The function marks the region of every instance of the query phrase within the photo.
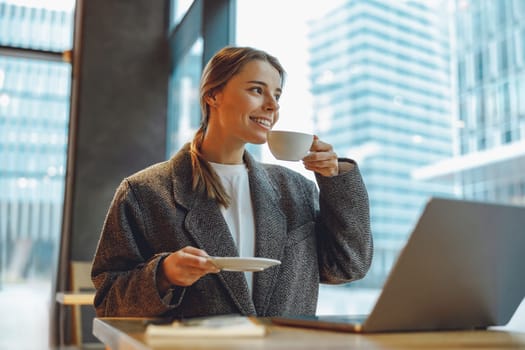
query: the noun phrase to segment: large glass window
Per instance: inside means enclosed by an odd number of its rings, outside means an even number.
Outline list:
[[[211,51],[205,48],[233,44],[263,49],[276,56],[287,70],[287,80],[281,100],[280,120],[275,128],[312,132],[333,145],[339,156],[352,158],[358,162],[369,193],[375,250],[372,268],[364,279],[341,286],[321,286],[318,313],[366,312],[370,309],[390,270],[421,212],[424,204],[430,196],[453,196],[476,200],[525,204],[523,191],[524,181],[520,174],[509,176],[503,184],[498,178],[498,166],[508,167],[525,162],[525,153],[517,153],[514,158],[488,163],[484,156],[503,146],[523,142],[525,126],[524,99],[525,74],[523,62],[523,18],[520,0],[416,0],[412,1],[368,0],[341,0],[301,2],[270,0],[260,2],[237,0],[235,15],[235,41],[211,43],[213,30],[202,34],[205,62]],[[188,108],[173,104],[171,114],[181,116],[179,121],[172,121],[170,153],[176,150],[176,145],[200,119],[197,109],[190,122],[185,116]],[[177,67],[171,96],[181,96],[180,86],[196,86],[192,78],[187,78],[196,65],[185,66],[185,59],[173,63]],[[280,163],[313,178],[311,173],[302,169],[301,164],[275,161],[265,145],[249,148],[261,161]],[[507,41],[510,32],[513,36],[513,45]],[[468,159],[468,167],[457,167]],[[226,28],[229,24],[221,22],[220,28]],[[443,167],[435,167],[438,161]]]
[[[233,9],[232,2],[227,0],[204,1],[200,0],[172,0],[174,6],[178,6],[179,10],[174,9],[181,17],[178,24],[170,33],[171,58],[173,68],[170,75],[169,102],[167,140],[167,157],[171,156],[185,143],[191,140],[201,121],[199,87],[203,64],[214,54],[217,49],[230,44],[233,36],[232,27],[229,23]]]
[[[167,157],[172,156],[184,144],[190,141],[199,126],[200,120],[199,84],[202,67],[202,60],[203,48],[202,38],[198,38],[192,46],[188,53],[180,60],[173,73],[170,80],[170,104],[168,122],[168,134]]]
[[[71,49],[74,0],[60,1],[0,0],[0,105],[0,310],[3,315],[16,315],[18,322],[14,322],[8,317],[0,321],[0,348],[11,348],[9,341],[16,340],[16,347],[31,349],[47,344],[51,283],[58,252],[62,212],[68,126],[71,66],[61,60],[61,52]],[[35,49],[39,51],[38,59],[33,54]],[[16,50],[16,58],[11,55]]]
[[[170,20],[171,26],[176,26],[181,20],[187,12],[191,5],[193,4],[194,0],[171,0],[170,10],[171,12],[170,16],[171,16]]]
[[[258,3],[247,0],[237,0],[236,44],[251,46],[266,50],[278,57],[289,73],[281,102],[281,117],[276,128],[313,132],[333,145],[340,156],[353,158],[358,161],[369,192],[375,249],[373,266],[365,279],[342,286],[332,287],[322,286],[318,313],[366,312],[371,306],[401,248],[412,229],[426,200],[431,196],[460,196],[471,199],[515,203],[518,191],[508,195],[495,190],[503,186],[520,188],[523,179],[513,178],[510,184],[499,184],[493,175],[496,169],[480,164],[466,170],[451,168],[447,175],[414,176],[422,169],[429,169],[438,161],[458,164],[457,160],[477,152],[483,152],[520,140],[518,118],[510,107],[507,87],[497,97],[495,86],[508,87],[508,72],[518,73],[521,87],[525,76],[522,67],[516,67],[516,60],[509,60],[510,50],[506,40],[508,32],[518,33],[523,25],[507,16],[506,1],[427,1],[351,0],[296,3],[273,0]],[[259,154],[262,161],[276,162],[264,146]],[[307,176],[312,176],[298,165],[286,163]],[[483,178],[474,180],[470,173],[483,174]],[[524,162],[523,154],[509,162]],[[268,20],[272,25],[260,25],[262,19]]]

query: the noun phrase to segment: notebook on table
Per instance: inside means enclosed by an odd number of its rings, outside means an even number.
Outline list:
[[[400,253],[370,314],[361,316],[309,316],[273,317],[272,322],[279,324],[354,332],[430,331],[437,330],[476,329],[504,325],[509,321],[525,296],[525,207],[495,204],[453,199],[431,198],[427,203],[405,246]]]

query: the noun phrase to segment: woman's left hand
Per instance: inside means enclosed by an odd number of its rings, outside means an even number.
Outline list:
[[[328,177],[338,175],[339,171],[337,154],[333,150],[332,145],[323,142],[314,134],[314,140],[310,149],[310,153],[302,160],[304,165],[307,170],[310,170],[320,174],[320,175]]]

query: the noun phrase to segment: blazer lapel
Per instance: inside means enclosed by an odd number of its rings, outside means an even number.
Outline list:
[[[249,169],[249,174],[250,188],[254,212],[256,229],[255,246],[255,256],[280,260],[283,258],[286,235],[286,219],[278,205],[280,198],[278,190],[273,186],[271,181],[263,167],[254,161],[248,153],[245,153],[245,160]],[[264,316],[269,305],[271,296],[274,290],[280,268],[276,266],[267,269],[261,272],[254,272],[253,299],[258,316]]]
[[[195,242],[197,247],[204,250],[211,256],[238,256],[238,252],[230,232],[217,203],[203,195],[191,191],[191,161],[188,153],[182,151],[173,158],[174,185],[174,195],[176,202],[184,206],[188,211],[185,220],[185,228]],[[249,293],[247,282],[242,272],[220,272],[217,276],[242,314],[255,314],[255,309]]]
[[[228,227],[216,202],[197,195],[194,204],[186,216],[185,225],[186,230],[191,234],[199,248],[204,249],[211,256],[239,256],[238,252]],[[250,296],[246,280],[242,272],[222,272],[217,275],[227,290],[242,314],[255,314],[255,309],[252,300]]]

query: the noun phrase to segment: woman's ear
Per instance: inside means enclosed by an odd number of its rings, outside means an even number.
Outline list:
[[[220,106],[222,98],[222,92],[219,90],[218,92],[217,90],[213,92],[206,96],[206,101],[208,105],[215,108]]]
[[[221,91],[219,91],[215,90],[214,92],[210,92],[206,97],[206,101],[209,106],[214,107],[218,107],[220,104],[221,98],[222,96]]]
[[[210,106],[216,106],[216,100],[215,95],[209,94],[205,97],[205,99],[206,103]]]

